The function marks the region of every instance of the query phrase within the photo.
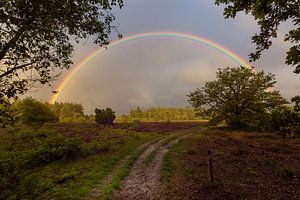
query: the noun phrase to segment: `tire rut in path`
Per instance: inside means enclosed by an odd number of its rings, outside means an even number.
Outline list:
[[[103,191],[106,186],[111,182],[114,176],[118,173],[122,166],[126,164],[134,155],[134,153],[129,155],[128,155],[124,158],[118,162],[118,163],[111,172],[102,179],[91,192],[81,199],[86,200],[92,200],[101,199],[102,194],[103,196]],[[145,148],[147,148],[147,146],[152,144],[152,142],[148,142],[150,143],[142,144],[139,148],[138,146],[137,151],[142,150]],[[153,140],[156,141],[158,140]]]
[[[162,199],[161,183],[161,171],[163,159],[165,155],[169,150],[170,147],[186,137],[187,137],[193,134],[187,134],[179,136],[172,139],[166,144],[162,145],[163,140],[162,140],[150,145],[138,158],[134,163],[127,177],[122,181],[120,189],[114,191],[113,196],[113,200],[134,200],[147,200]],[[146,162],[147,158],[151,153],[155,153],[153,160],[147,165]]]

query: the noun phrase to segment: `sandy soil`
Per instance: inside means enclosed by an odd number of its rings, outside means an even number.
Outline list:
[[[163,158],[169,150],[169,148],[180,140],[192,134],[188,133],[183,135],[180,135],[172,139],[166,144],[164,144],[163,140],[157,142],[149,146],[134,163],[128,175],[122,182],[120,189],[116,190],[113,195],[113,200],[134,200],[132,199],[141,200],[147,200],[162,199],[161,182],[161,171]],[[155,151],[155,157],[147,165],[145,161],[150,154]]]

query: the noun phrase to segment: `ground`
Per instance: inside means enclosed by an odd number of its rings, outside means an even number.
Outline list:
[[[0,131],[0,174],[0,199],[85,199],[89,200],[98,199],[241,199],[300,199],[300,144],[298,139],[283,139],[273,133],[266,133],[235,131],[223,128],[208,127],[206,122],[177,122],[153,123],[118,124],[113,127],[97,127],[92,124],[69,124],[49,125],[42,127],[16,127]],[[214,184],[209,183],[207,177],[207,150],[213,151]]]
[[[300,199],[300,146],[299,141],[292,139],[283,139],[272,133],[243,132],[224,129],[207,129],[200,133],[187,138],[174,146],[166,156],[164,162],[165,168],[163,169],[164,195],[164,199],[265,199]],[[214,184],[210,184],[208,180],[208,171],[207,167],[208,155],[208,150],[213,151]]]

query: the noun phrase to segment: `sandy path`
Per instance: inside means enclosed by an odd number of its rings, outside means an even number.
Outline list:
[[[165,145],[161,145],[163,141],[159,141],[155,143],[150,145],[138,158],[133,165],[128,175],[122,182],[120,189],[116,190],[113,194],[113,199],[116,200],[147,200],[162,199],[161,194],[163,193],[160,191],[161,181],[161,171],[163,159],[165,155],[169,150],[169,148],[180,140],[191,135],[190,133],[188,134],[183,134],[172,139]],[[148,164],[146,164],[145,160],[154,151],[156,152],[154,157],[152,161]]]
[[[118,162],[118,163],[112,171],[98,183],[92,191],[83,198],[83,200],[88,200],[101,199],[102,193],[103,195],[103,190],[112,180],[115,174],[118,173],[118,172],[123,165],[129,161],[133,155],[127,155],[127,156]],[[147,147],[147,145],[151,144],[151,142],[149,143],[144,144],[137,148],[137,151],[142,150],[142,149]]]

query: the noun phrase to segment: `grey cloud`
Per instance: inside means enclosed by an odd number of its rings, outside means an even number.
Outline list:
[[[190,90],[200,86],[203,82],[214,78],[214,73],[218,67],[234,67],[238,65],[223,55],[206,47],[188,42],[173,40],[166,40],[148,39],[150,40],[137,41],[107,50],[105,54],[96,58],[85,66],[66,87],[58,100],[82,103],[88,112],[93,112],[94,107],[111,107],[120,113],[127,112],[132,106],[187,106],[185,94]],[[259,29],[251,16],[241,14],[232,20],[224,20],[222,7],[215,6],[212,0],[192,0],[188,1],[176,0],[127,0],[124,9],[118,10],[113,10],[117,18],[116,24],[120,24],[119,29],[125,36],[144,32],[167,31],[184,32],[208,38],[239,54],[243,58],[247,59],[247,55],[256,47],[251,42],[250,37]],[[261,59],[254,64],[258,70],[262,69],[275,74],[278,81],[277,86],[287,98],[288,97],[300,92],[299,77],[294,75],[291,68],[284,65],[285,52],[289,46],[280,38],[275,40],[272,48],[264,53]],[[77,46],[73,58],[75,64],[99,47],[91,44],[92,38],[87,41],[83,41]],[[53,87],[44,89],[28,94],[40,99],[47,100],[51,94]],[[284,25],[280,28],[280,32],[284,33],[288,30],[289,26]]]

